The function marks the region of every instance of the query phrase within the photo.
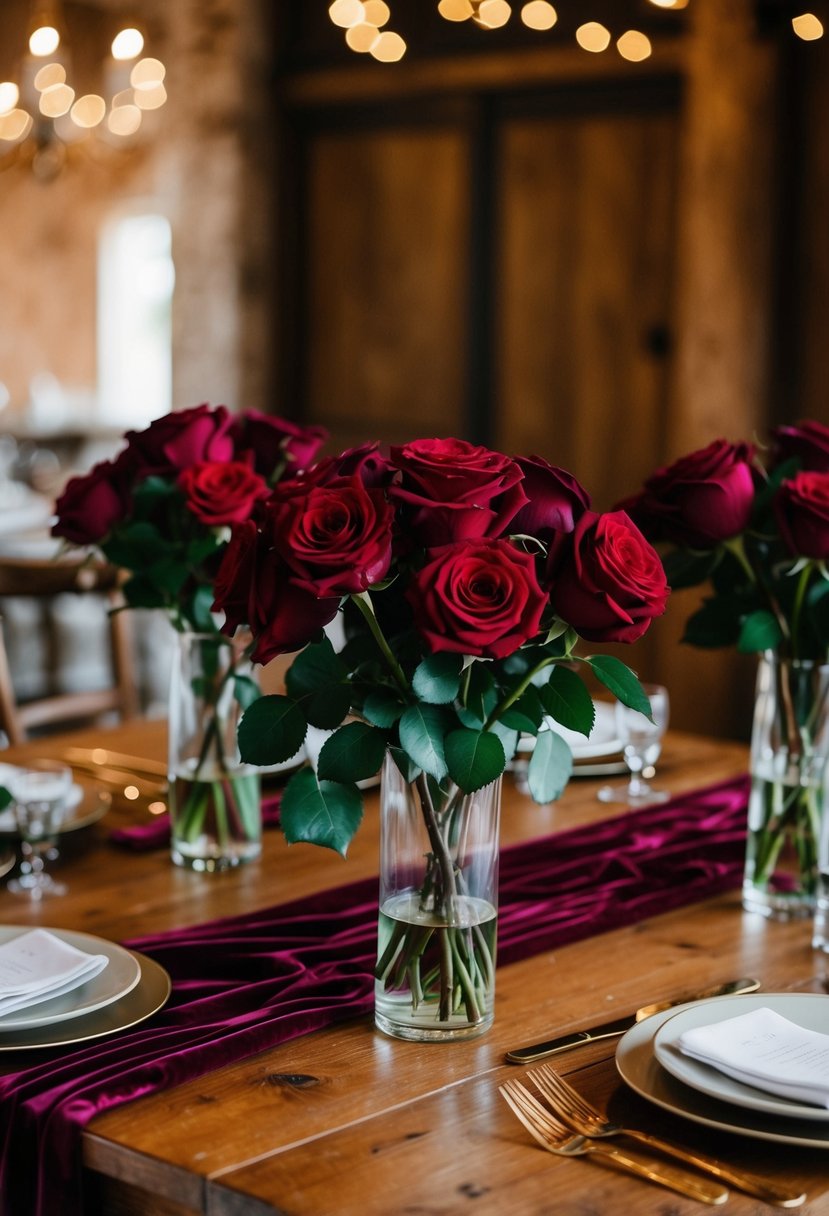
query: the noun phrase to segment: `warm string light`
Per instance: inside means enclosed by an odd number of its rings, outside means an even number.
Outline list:
[[[822,22],[812,12],[805,12],[791,19],[794,33],[801,39],[805,41],[813,41],[823,37],[824,29]]]
[[[137,134],[145,112],[160,108],[166,102],[165,67],[158,59],[142,55],[145,44],[144,33],[134,23],[122,22],[111,41],[111,55],[101,67],[107,84],[101,92],[78,95],[70,79],[70,58],[57,0],[37,10],[28,30],[28,55],[21,58],[17,80],[0,81],[0,166],[17,158],[12,154],[31,137],[34,147],[30,163],[40,177],[54,176],[62,164],[68,146],[89,137],[94,130],[100,130],[116,144]],[[376,11],[386,8],[385,4],[370,2],[359,7]]]

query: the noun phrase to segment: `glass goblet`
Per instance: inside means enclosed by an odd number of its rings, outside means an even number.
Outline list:
[[[8,891],[39,900],[45,896],[66,894],[66,886],[53,878],[46,870],[46,861],[55,844],[55,838],[63,820],[72,786],[72,770],[67,766],[53,761],[36,761],[27,766],[16,770],[13,777],[8,779],[8,788],[14,800],[14,814],[21,841],[21,874],[8,883]]]
[[[600,801],[639,806],[667,800],[670,792],[650,786],[644,775],[652,776],[655,764],[661,752],[662,739],[667,728],[669,716],[669,697],[666,687],[656,684],[644,684],[643,689],[650,702],[653,720],[649,720],[645,715],[618,702],[615,707],[615,718],[618,737],[623,746],[623,756],[631,776],[627,785],[605,785],[597,792]]]

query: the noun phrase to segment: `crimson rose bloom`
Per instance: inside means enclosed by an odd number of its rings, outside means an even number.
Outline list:
[[[100,541],[127,515],[129,498],[127,461],[120,457],[114,461],[108,460],[98,463],[85,475],[71,478],[57,500],[55,508],[58,518],[52,529],[52,535],[63,538],[75,544],[86,545]]]
[[[304,427],[279,417],[264,414],[254,410],[248,410],[233,420],[231,427],[237,450],[249,449],[253,456],[255,470],[267,478],[285,462],[287,475],[291,475],[293,470],[306,468],[313,461],[329,434],[324,428],[317,426]]]
[[[632,643],[645,633],[653,618],[665,612],[669,590],[659,556],[625,512],[615,511],[601,515],[587,511],[577,523],[563,558],[552,593],[552,601],[557,614],[588,641]]]
[[[314,638],[317,632],[335,617],[339,604],[338,598],[320,599],[298,586],[290,577],[290,572],[270,549],[252,520],[235,526],[215,579],[213,610],[225,612],[225,622],[221,631],[231,637],[239,626],[248,625],[257,640],[251,656],[255,662],[265,664],[278,655],[299,650]]]
[[[719,438],[705,448],[687,455],[666,468],[658,469],[644,484],[644,492],[635,498],[619,505],[627,510],[647,535],[693,548],[709,548],[742,532],[748,526],[754,499],[754,477],[751,464],[754,449],[745,443],[731,444]]]
[[[501,536],[527,499],[522,487],[523,475],[517,463],[504,455],[459,439],[423,439],[390,450],[390,461],[401,473],[400,481],[391,488],[392,498],[410,507],[408,523],[421,543],[429,548],[459,540]]]
[[[337,455],[324,458],[304,473],[305,480],[317,484],[328,484],[340,477],[349,477],[357,474],[366,488],[379,488],[388,486],[394,473],[394,469],[380,451],[380,445],[376,442],[368,442]]]
[[[234,444],[231,432],[232,417],[224,406],[212,408],[207,403],[189,409],[174,411],[154,421],[144,431],[127,431],[126,438],[142,475],[177,473],[199,462],[232,460],[234,456]]]
[[[413,610],[415,626],[433,652],[451,651],[479,657],[498,659],[508,656],[538,632],[548,598],[537,583],[534,558],[508,541],[465,540],[441,549],[415,576],[406,594]]]
[[[250,515],[257,500],[267,498],[270,492],[266,482],[245,463],[240,461],[223,462],[200,462],[183,471],[178,478],[178,484],[186,496],[188,509],[203,523],[209,526],[226,525],[246,520]]]
[[[381,579],[389,569],[391,557],[393,509],[386,501],[382,490],[365,489],[358,474],[345,478],[339,478],[326,485],[305,484],[300,480],[278,487],[267,507],[273,543],[292,572],[296,583],[319,597],[337,596],[360,593]]]
[[[829,428],[815,420],[804,420],[792,426],[781,426],[772,431],[772,436],[775,442],[774,463],[778,465],[791,458],[799,458],[802,469],[810,471],[829,472]]]
[[[783,541],[792,555],[820,560],[829,558],[829,472],[801,471],[793,478],[782,483],[773,503],[775,514]]]

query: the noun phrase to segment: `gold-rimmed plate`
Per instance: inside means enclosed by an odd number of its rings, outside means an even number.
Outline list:
[[[139,981],[133,989],[118,1001],[71,1021],[44,1026],[29,1030],[14,1031],[0,1036],[0,1052],[11,1052],[80,1044],[132,1028],[150,1017],[164,1006],[169,998],[172,985],[168,973],[153,960],[142,954],[132,951],[140,970]]]

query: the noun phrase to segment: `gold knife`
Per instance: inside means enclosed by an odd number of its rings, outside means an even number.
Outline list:
[[[760,981],[752,978],[743,978],[714,986],[696,993],[654,1003],[639,1008],[636,1012],[585,1030],[573,1032],[541,1043],[512,1050],[506,1053],[507,1063],[525,1064],[539,1060],[577,1046],[609,1038],[620,1037],[639,1022],[652,1015],[685,1003],[722,996],[753,992],[760,988]]]

